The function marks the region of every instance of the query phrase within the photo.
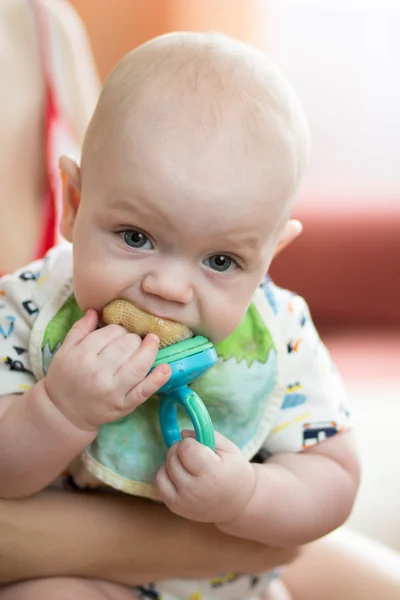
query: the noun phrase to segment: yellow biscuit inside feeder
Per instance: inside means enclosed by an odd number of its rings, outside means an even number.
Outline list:
[[[143,338],[149,333],[153,333],[157,335],[160,341],[160,349],[193,337],[192,331],[186,326],[177,322],[152,315],[140,309],[130,302],[123,299],[117,299],[112,301],[104,307],[102,317],[105,324],[119,324],[126,328],[129,332],[134,333]]]

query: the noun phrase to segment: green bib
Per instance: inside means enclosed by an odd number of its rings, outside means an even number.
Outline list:
[[[285,388],[281,378],[281,363],[285,354],[275,316],[262,288],[258,288],[242,322],[233,334],[215,346],[219,360],[216,365],[192,383],[190,387],[201,397],[209,412],[215,429],[235,443],[247,458],[251,458],[260,448],[273,427],[284,398]],[[100,426],[97,438],[84,452],[82,458],[88,470],[106,484],[129,493],[153,498],[157,498],[153,482],[159,469],[165,461],[167,451],[159,425],[159,399],[156,394],[129,415],[117,421]],[[63,290],[58,290],[40,312],[34,324],[30,347],[31,363],[37,380],[46,375],[55,353],[61,345],[71,327],[83,314],[78,307],[70,285],[64,285]],[[193,429],[187,415],[178,411],[181,428]]]

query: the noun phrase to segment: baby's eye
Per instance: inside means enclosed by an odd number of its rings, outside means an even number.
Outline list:
[[[203,262],[206,266],[215,271],[220,272],[230,272],[237,268],[237,264],[235,260],[227,255],[218,254],[207,258]]]
[[[120,233],[120,235],[124,242],[129,246],[133,248],[140,249],[152,249],[154,248],[152,243],[146,235],[139,231],[135,230],[127,230],[129,231],[124,231]]]

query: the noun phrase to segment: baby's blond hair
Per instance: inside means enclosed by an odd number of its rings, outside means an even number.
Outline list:
[[[268,160],[268,154],[263,152],[270,143],[284,153],[287,176],[291,182],[288,201],[292,199],[304,172],[309,152],[309,133],[303,110],[291,86],[276,64],[262,52],[253,47],[218,33],[199,33],[177,32],[152,39],[129,53],[118,63],[106,81],[86,136],[83,151],[83,166],[89,149],[99,148],[104,142],[105,136],[97,133],[111,123],[112,130],[125,131],[127,123],[132,122],[139,129],[145,128],[146,119],[165,127],[174,127],[178,122],[187,119],[190,126],[200,126],[206,135],[213,135],[218,128],[228,126],[230,131],[234,130],[233,124],[241,126],[240,144],[256,143],[261,156]]]

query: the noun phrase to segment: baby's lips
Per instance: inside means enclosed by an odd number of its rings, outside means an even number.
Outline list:
[[[140,309],[132,303],[123,299],[117,299],[112,301],[104,307],[102,315],[103,321],[107,324],[119,324],[126,328],[129,332],[134,333],[143,338],[149,333],[153,333],[160,339],[160,348],[165,347],[192,337],[193,333],[187,326],[180,323],[152,315]]]

